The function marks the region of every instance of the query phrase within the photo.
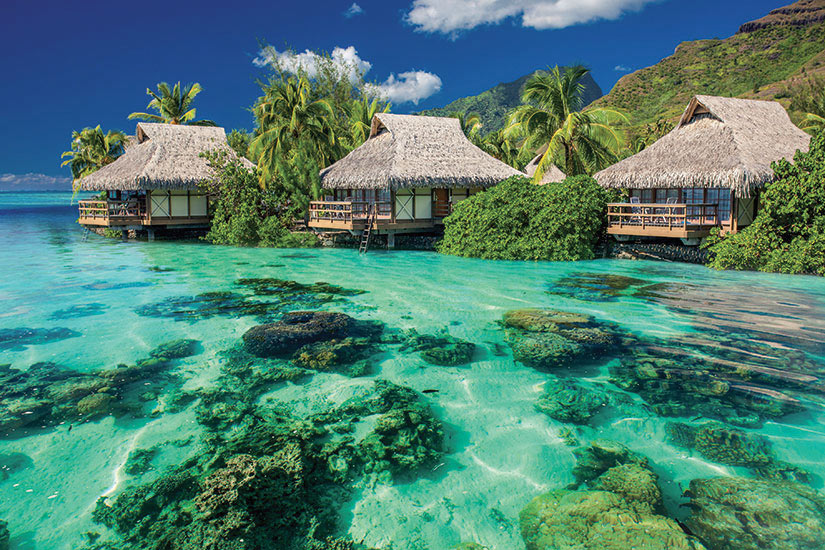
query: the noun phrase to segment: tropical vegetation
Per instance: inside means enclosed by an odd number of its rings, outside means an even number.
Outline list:
[[[752,270],[789,273],[809,273],[825,275],[825,132],[819,132],[812,140],[809,153],[797,152],[793,163],[783,159],[773,164],[776,180],[768,184],[760,196],[760,208],[754,223],[738,233],[721,238],[717,235],[708,242],[711,255],[710,266],[719,269]]]
[[[516,108],[510,116],[509,131],[517,131],[526,137],[521,147],[534,151],[544,149],[534,177],[539,182],[547,170],[555,164],[567,175],[593,174],[615,162],[623,142],[623,132],[617,127],[628,120],[619,110],[603,107],[586,109],[582,112],[584,87],[580,80],[590,71],[581,65],[562,71],[557,66],[548,72],[539,72],[527,82],[522,96],[523,104]]]
[[[450,216],[445,219],[444,238],[436,245],[439,252],[452,255],[501,260],[539,260],[562,261],[594,259],[596,245],[604,230],[606,206],[611,196],[589,176],[568,177],[564,182],[535,186],[528,178],[516,176],[458,203]]]
[[[294,206],[290,207],[289,193],[284,187],[275,185],[263,189],[259,184],[258,174],[248,169],[239,158],[230,158],[225,154],[214,154],[206,155],[216,174],[212,179],[203,183],[204,189],[216,198],[213,202],[214,214],[210,229],[205,238],[210,243],[237,246],[259,246],[282,247],[316,246],[319,240],[312,234],[295,235],[290,230],[294,219],[299,213]]]
[[[810,75],[804,80],[791,88],[788,93],[791,97],[790,109],[803,115],[800,126],[803,130],[813,134],[825,128],[825,77],[818,75]]]
[[[216,126],[215,122],[210,120],[196,120],[196,108],[192,107],[195,97],[203,90],[199,83],[188,84],[182,87],[179,81],[171,89],[168,83],[162,82],[157,84],[157,92],[147,88],[146,92],[152,99],[147,106],[147,110],[154,110],[156,114],[144,112],[132,112],[127,119],[135,119],[153,122],[172,124],[182,124],[204,126]]]
[[[80,179],[94,172],[118,158],[123,153],[128,142],[128,137],[121,131],[111,130],[104,133],[99,124],[96,128],[87,127],[80,131],[72,131],[71,149],[62,153],[61,158],[67,158],[60,166],[70,166],[74,185]]]

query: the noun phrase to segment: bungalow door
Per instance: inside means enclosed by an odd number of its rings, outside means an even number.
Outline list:
[[[433,200],[433,218],[442,218],[450,214],[449,195],[449,191],[446,189],[438,189],[434,189]]]

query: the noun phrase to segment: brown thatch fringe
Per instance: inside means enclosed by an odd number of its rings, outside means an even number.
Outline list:
[[[635,189],[656,188],[698,188],[715,187],[732,189],[738,197],[746,197],[773,179],[772,162],[783,158],[792,160],[797,150],[808,151],[810,136],[794,125],[782,105],[776,102],[705,96],[696,96],[691,101],[675,129],[646,149],[596,174],[595,178],[603,187]]]
[[[562,182],[567,178],[564,172],[554,165],[551,165],[550,169],[546,170],[539,183],[541,185]],[[540,152],[525,166],[524,171],[531,179],[535,174],[542,157],[548,148],[546,146],[541,148]]]
[[[342,159],[320,172],[323,187],[327,189],[395,189],[414,187],[466,187],[485,188],[522,173],[490,156],[475,146],[464,136],[457,119],[450,118],[380,113],[374,116],[370,137],[366,142]]]
[[[213,175],[207,161],[199,155],[204,152],[225,151],[231,157],[235,157],[234,151],[228,146],[224,129],[219,127],[204,127],[141,122],[137,124],[136,137],[117,160],[84,178],[79,183],[80,190],[136,190],[159,189],[196,189],[199,183]],[[250,168],[255,166],[244,158],[244,163]]]

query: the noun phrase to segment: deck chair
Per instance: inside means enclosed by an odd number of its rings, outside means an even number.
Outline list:
[[[642,213],[641,207],[637,206],[635,207],[631,207],[631,215],[627,223],[635,223],[641,225],[642,221],[641,217]],[[631,205],[632,204],[640,204],[640,201],[639,197],[630,197],[629,201]]]

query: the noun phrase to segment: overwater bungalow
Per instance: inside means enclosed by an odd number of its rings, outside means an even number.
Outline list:
[[[369,227],[371,231],[387,235],[391,247],[396,233],[425,233],[434,231],[451,211],[453,205],[479,191],[522,173],[485,153],[465,137],[457,119],[452,118],[380,113],[373,117],[370,135],[366,142],[343,158],[320,172],[321,181],[325,194],[324,200],[311,202],[308,227],[321,231],[348,231],[356,235]]]
[[[550,183],[557,183],[566,180],[566,174],[554,164],[546,171],[538,183],[542,185]],[[547,152],[547,144],[538,151],[536,156],[525,166],[524,171],[528,177],[534,177],[542,157]]]
[[[724,233],[735,232],[750,224],[758,212],[760,190],[775,177],[770,163],[783,158],[791,160],[798,150],[807,151],[811,137],[794,125],[782,105],[776,102],[726,98],[699,95],[691,100],[675,129],[642,151],[596,174],[595,178],[604,187],[628,191],[628,202],[608,205],[608,232],[620,241],[641,237],[663,237],[680,238],[686,244],[697,244],[716,227]]]
[[[235,152],[228,146],[224,128],[151,123],[142,122],[137,124],[136,133],[123,155],[110,164],[79,180],[79,189],[85,191],[107,191],[107,199],[79,200],[79,223],[85,226],[110,228],[125,231],[146,231],[151,239],[157,229],[207,228],[210,222],[210,206],[208,196],[198,185],[213,174],[206,160],[200,156],[202,152],[225,151],[234,158]]]

